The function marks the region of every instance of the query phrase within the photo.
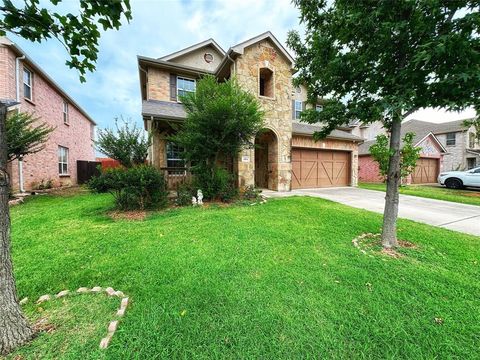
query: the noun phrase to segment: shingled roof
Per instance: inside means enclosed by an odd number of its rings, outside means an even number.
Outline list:
[[[416,145],[422,140],[429,134],[431,133],[434,135],[443,134],[453,132],[458,132],[468,130],[464,125],[465,119],[441,123],[435,123],[412,119],[407,121],[402,124],[401,135],[402,139],[407,133],[411,132],[415,133],[413,143]],[[374,144],[376,140],[370,140],[365,142],[359,146],[359,155],[369,154],[369,150],[370,146]]]
[[[322,126],[303,123],[292,121],[292,133],[300,135],[312,135],[316,132],[322,131]],[[345,131],[334,129],[327,138],[331,138],[362,142],[364,140],[357,136]]]

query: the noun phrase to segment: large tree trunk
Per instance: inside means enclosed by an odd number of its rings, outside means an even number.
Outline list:
[[[396,224],[398,215],[399,195],[399,188],[401,180],[400,166],[400,162],[401,118],[395,118],[391,126],[390,143],[390,149],[394,151],[390,158],[387,176],[387,181],[386,198],[384,212],[382,234],[382,245],[386,248],[390,248],[398,246]]]
[[[10,221],[8,201],[9,195],[9,178],[6,171],[7,163],[7,150],[5,124],[7,108],[4,104],[0,103],[0,354],[6,354],[32,339],[34,332],[28,324],[22,312],[17,300],[16,290],[10,250]]]

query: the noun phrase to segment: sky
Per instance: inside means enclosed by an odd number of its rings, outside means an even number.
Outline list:
[[[139,79],[136,56],[140,55],[157,58],[179,50],[212,37],[226,50],[231,46],[264,32],[270,30],[284,46],[288,31],[293,29],[302,30],[299,21],[299,11],[287,0],[131,0],[133,20],[129,23],[125,22],[119,30],[110,30],[103,33],[99,43],[99,54],[95,72],[87,74],[87,83],[80,83],[77,71],[69,68],[64,63],[69,58],[62,45],[55,40],[51,40],[41,43],[33,43],[12,35],[8,35],[11,40],[15,42],[88,112],[100,128],[113,127],[115,117],[123,117],[141,124],[141,101]],[[474,112],[448,113],[427,109],[411,115],[410,118],[439,122],[475,116]],[[78,0],[64,0],[59,10],[75,12],[78,7]],[[41,4],[48,5],[44,0]]]

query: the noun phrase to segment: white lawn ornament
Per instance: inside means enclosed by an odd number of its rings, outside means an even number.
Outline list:
[[[203,194],[201,190],[200,189],[197,191],[197,195],[198,201],[197,200],[198,205],[203,205]]]
[[[195,206],[197,205],[197,200],[195,196],[192,196],[192,205]]]

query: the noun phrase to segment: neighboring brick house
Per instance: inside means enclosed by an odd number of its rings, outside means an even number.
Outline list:
[[[406,183],[427,183],[436,182],[439,171],[464,170],[480,165],[480,146],[476,138],[475,127],[464,127],[465,120],[459,120],[441,123],[435,123],[411,119],[402,124],[402,138],[408,131],[416,134],[414,141],[415,145],[422,147],[421,157],[416,169],[410,178],[406,179]],[[374,123],[371,128],[357,124],[359,135],[367,139],[359,148],[359,181],[374,182],[383,181],[378,173],[378,165],[374,162],[369,153],[369,148],[375,141],[376,134],[386,133],[379,123]]]
[[[292,81],[294,59],[269,31],[232,47],[226,52],[212,39],[200,43],[161,58],[138,57],[141,92],[143,102],[142,113],[146,129],[153,133],[153,143],[148,157],[154,166],[165,170],[170,178],[181,177],[185,170],[180,154],[182,150],[175,144],[168,142],[168,137],[174,130],[174,124],[181,124],[186,116],[183,106],[178,100],[178,94],[195,90],[196,80],[206,74],[211,74],[222,80],[235,76],[241,87],[256,95],[265,113],[265,129],[255,138],[256,148],[242,150],[237,159],[233,159],[233,170],[237,177],[239,187],[252,185],[279,191],[288,191],[294,188],[305,188],[335,186],[353,186],[357,185],[358,146],[362,139],[343,130],[336,130],[324,140],[316,142],[311,135],[322,128],[298,122],[299,113],[308,106],[317,106],[306,104],[306,90],[302,87],[293,90]]]
[[[13,191],[35,189],[42,182],[51,182],[53,186],[77,184],[77,173],[76,164],[77,160],[95,161],[93,142],[95,123],[87,113],[49,76],[30,58],[26,55],[22,49],[5,37],[0,37],[0,99],[16,100],[19,104],[11,108],[9,112],[17,111],[33,113],[35,117],[55,128],[49,137],[44,150],[38,153],[26,156],[21,163],[14,161],[8,165]]]

